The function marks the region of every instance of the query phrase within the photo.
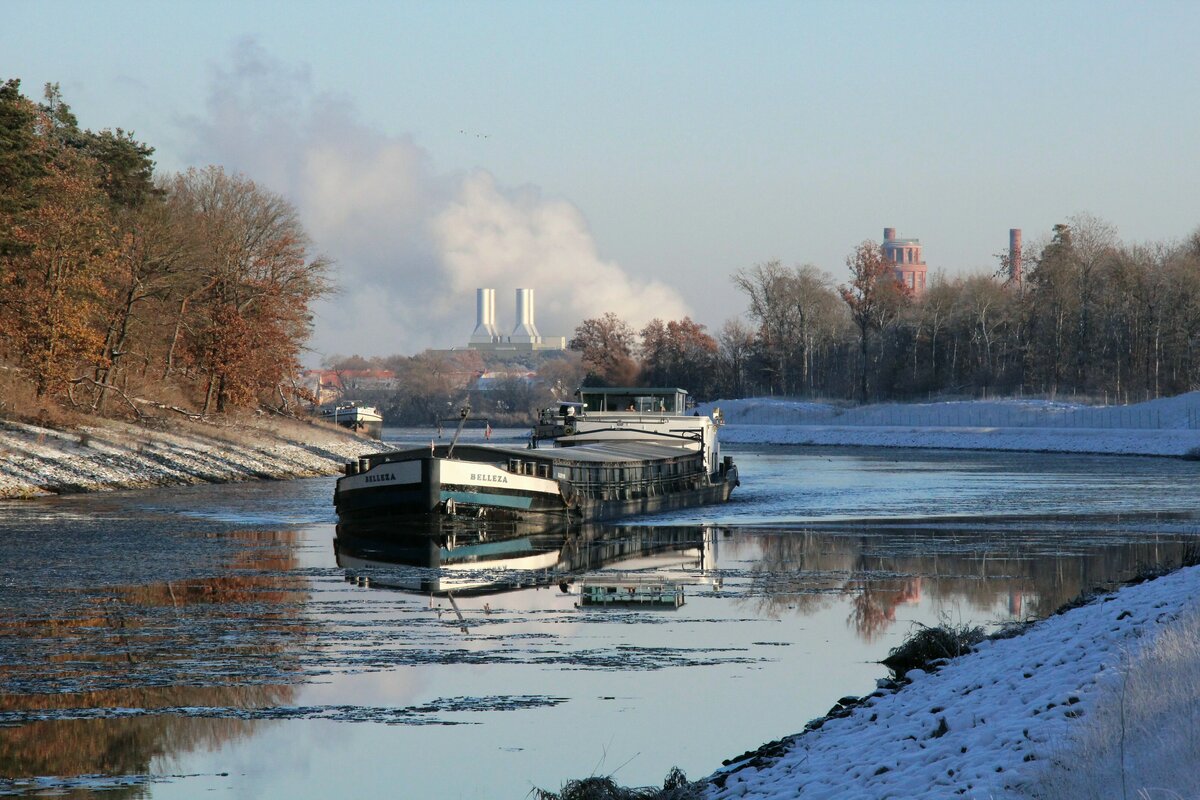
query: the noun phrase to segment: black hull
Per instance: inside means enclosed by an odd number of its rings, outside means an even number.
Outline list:
[[[584,523],[600,522],[726,502],[739,482],[737,468],[730,464],[711,476],[698,476],[666,484],[662,488],[634,490],[617,485],[607,488],[608,498],[584,494],[567,481],[559,481],[557,493],[526,492],[516,489],[470,486],[443,482],[439,459],[429,456],[418,459],[408,461],[414,468],[405,483],[387,482],[365,485],[365,480],[343,488],[341,480],[334,498],[339,521],[359,523],[377,521],[401,530],[449,531],[463,527],[492,529],[498,534],[515,535],[554,530]]]
[[[642,498],[583,501],[578,509],[575,517],[579,522],[604,521],[727,502],[733,489],[737,484],[737,473],[735,468],[731,474],[722,477],[720,481],[676,493]]]

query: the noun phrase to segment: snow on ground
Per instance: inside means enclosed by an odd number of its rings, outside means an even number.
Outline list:
[[[754,398],[701,404],[701,414],[719,407],[728,423],[720,436],[725,443],[787,444],[1063,452],[1167,456],[1183,456],[1200,450],[1200,391],[1129,406],[1091,406],[1040,400],[959,401],[916,404],[883,404],[845,408],[831,404],[775,398]]]
[[[258,478],[299,477],[335,473],[345,460],[380,449],[380,443],[321,424],[286,420],[247,419],[232,426],[161,420],[153,428],[99,419],[70,433],[0,419],[0,499],[73,492],[210,482],[219,483]]]
[[[1121,688],[1121,663],[1196,604],[1193,599],[1200,591],[1200,567],[1192,567],[1101,597],[1090,604],[1034,624],[1021,636],[984,642],[975,652],[951,661],[933,673],[910,671],[912,683],[897,690],[880,689],[843,717],[830,717],[818,728],[785,740],[782,754],[732,763],[709,779],[718,783],[707,792],[709,800],[736,798],[978,798],[1015,797],[1030,784],[1036,785],[1069,739],[1104,699]]]

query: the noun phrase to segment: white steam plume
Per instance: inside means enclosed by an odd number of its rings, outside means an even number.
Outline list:
[[[535,288],[538,318],[548,322],[540,328],[569,332],[582,319],[612,311],[638,327],[655,316],[675,320],[689,313],[676,291],[658,281],[635,281],[619,265],[599,258],[594,242],[580,211],[567,201],[546,201],[534,189],[505,193],[498,189],[491,174],[477,171],[462,181],[457,198],[433,220],[438,249],[452,289],[463,296],[473,287]]]
[[[582,213],[566,200],[545,200],[536,189],[506,190],[489,173],[435,174],[429,155],[408,136],[385,135],[358,122],[352,103],[344,98],[316,92],[306,69],[291,69],[271,57],[251,39],[235,46],[229,69],[215,69],[205,118],[186,121],[195,143],[189,157],[194,164],[215,163],[244,174],[295,203],[318,251],[334,258],[339,294],[319,304],[312,348],[319,353],[389,354],[464,345],[474,326],[474,288],[497,288],[497,327],[506,335],[514,326],[513,289],[536,288],[537,324],[543,335],[570,335],[582,319],[611,311],[637,327],[652,317],[680,318],[689,311],[677,292],[658,281],[634,279],[615,263],[601,259]]]

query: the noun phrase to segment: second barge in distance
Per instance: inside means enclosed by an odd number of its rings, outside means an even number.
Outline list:
[[[739,481],[733,458],[719,454],[718,429],[722,421],[718,410],[711,416],[686,414],[686,390],[676,388],[586,388],[578,391],[579,400],[543,411],[527,448],[492,445],[461,445],[451,444],[373,454],[347,464],[346,474],[338,479],[334,500],[340,520],[386,517],[395,520],[454,520],[490,523],[513,523],[524,530],[619,518],[726,501]],[[553,446],[537,446],[548,439]]]
[[[352,401],[344,401],[325,408],[318,412],[319,417],[323,420],[357,431],[361,431],[373,438],[378,439],[382,432],[383,418],[375,407],[362,405]]]

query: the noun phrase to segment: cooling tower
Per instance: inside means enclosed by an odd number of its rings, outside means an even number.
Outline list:
[[[510,341],[516,343],[541,343],[541,337],[537,330],[534,319],[534,289],[516,289],[516,316],[517,322],[510,337]]]
[[[498,341],[500,337],[495,325],[495,289],[479,288],[477,292],[477,324],[470,339],[470,343],[490,343]]]

